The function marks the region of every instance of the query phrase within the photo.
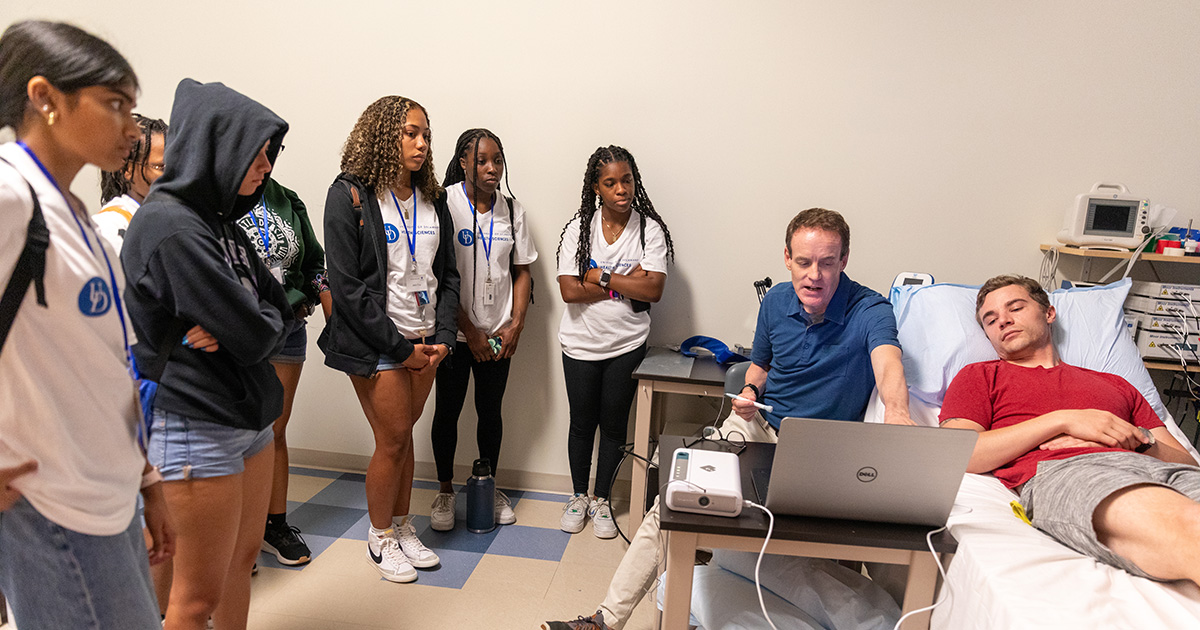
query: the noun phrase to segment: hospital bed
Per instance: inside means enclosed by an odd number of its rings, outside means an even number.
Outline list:
[[[950,597],[933,612],[931,628],[945,630],[1033,628],[1075,629],[1118,628],[1200,628],[1200,588],[1190,582],[1161,583],[1133,576],[1072,551],[1015,517],[1009,503],[1017,497],[991,475],[965,474],[948,526],[959,543],[940,594]],[[974,317],[976,288],[951,285],[896,288],[891,297],[898,321],[906,374],[910,387],[910,412],[918,423],[934,426],[946,387],[962,365],[997,358]],[[1176,439],[1196,457],[1197,453],[1164,406],[1126,330],[1121,309],[1131,282],[1127,280],[1108,286],[1055,292],[1050,296],[1059,316],[1054,325],[1055,345],[1065,363],[1121,375],[1142,392]],[[882,407],[876,399],[868,410],[867,421],[882,421]]]

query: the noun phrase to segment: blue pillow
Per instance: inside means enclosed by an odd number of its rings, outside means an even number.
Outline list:
[[[959,370],[966,364],[998,358],[975,318],[975,301],[979,286],[936,284],[924,286],[901,286],[892,289],[891,300],[896,315],[905,371],[911,396],[931,407],[940,407],[947,387]],[[1053,333],[1056,348],[1062,360],[1072,365],[1119,375],[1139,390],[1164,422],[1172,421],[1125,325],[1122,308],[1131,286],[1129,278],[1109,285],[1053,291],[1049,297],[1057,312]]]

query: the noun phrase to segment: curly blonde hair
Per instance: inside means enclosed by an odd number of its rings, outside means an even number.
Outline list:
[[[356,177],[362,182],[380,192],[395,185],[403,169],[400,153],[400,139],[409,111],[416,107],[428,116],[427,110],[415,101],[401,96],[384,96],[367,107],[357,121],[342,149],[341,170]],[[443,189],[437,182],[433,169],[432,143],[424,163],[418,171],[411,174],[412,187],[419,188],[426,198],[432,200],[441,195]]]

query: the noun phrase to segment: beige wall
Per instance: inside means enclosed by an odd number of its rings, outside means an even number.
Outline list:
[[[554,281],[554,254],[560,230],[576,207],[586,158],[598,144],[619,143],[637,155],[648,192],[672,229],[678,254],[662,304],[655,307],[652,341],[676,342],[696,332],[749,343],[756,305],[751,282],[764,276],[786,280],[781,258],[782,229],[794,212],[817,204],[844,212],[854,229],[850,276],[883,291],[898,271],[928,271],[940,281],[977,283],[993,273],[1039,271],[1038,243],[1052,242],[1067,204],[1097,180],[1122,181],[1135,192],[1200,220],[1200,10],[1191,0],[1141,2],[999,0],[975,2],[433,2],[265,2],[214,0],[180,3],[4,0],[5,20],[31,16],[70,20],[107,38],[130,58],[143,82],[140,112],[167,118],[175,83],[182,77],[224,82],[270,106],[292,124],[276,177],[307,200],[318,231],[325,190],[337,171],[339,148],[359,112],[378,95],[397,93],[415,98],[430,110],[438,171],[442,171],[461,129],[488,126],[505,140],[514,190],[528,209],[541,260],[536,264],[537,295],[515,364],[506,405],[505,466],[533,473],[565,474],[567,411],[556,335],[562,308]],[[310,354],[289,435],[293,447],[362,455],[370,453],[371,437],[346,377],[325,368],[315,342],[320,316],[310,325]],[[417,436],[418,460],[428,463],[430,404]],[[471,431],[464,431],[458,461],[468,462],[474,450]],[[78,179],[76,189],[95,204],[94,176]]]

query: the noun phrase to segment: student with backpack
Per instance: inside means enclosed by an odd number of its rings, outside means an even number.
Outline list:
[[[492,473],[497,470],[502,434],[501,408],[511,362],[523,328],[533,286],[529,267],[538,257],[519,201],[498,191],[500,182],[507,174],[503,145],[497,136],[486,129],[470,129],[461,134],[443,180],[455,236],[456,258],[461,284],[457,318],[459,330],[454,353],[438,366],[436,403],[431,435],[440,488],[431,508],[431,527],[439,532],[453,529],[455,518],[453,480],[454,456],[457,444],[457,426],[472,373],[475,379],[476,438],[479,458],[488,460]],[[495,523],[505,525],[517,522],[508,496],[497,489],[494,503]]]
[[[138,90],[138,79],[127,61],[106,42],[72,25],[27,20],[12,25],[0,37],[0,127],[13,127],[17,140],[0,146],[0,281],[6,288],[0,303],[0,520],[0,586],[22,630],[92,627],[154,630],[160,625],[136,503],[139,487],[145,503],[145,521],[153,541],[148,559],[157,565],[174,552],[174,531],[168,519],[161,474],[148,464],[135,439],[141,425],[130,345],[133,338],[121,294],[125,279],[115,251],[100,237],[82,202],[68,188],[85,163],[107,170],[120,169],[139,135],[132,113]]]
[[[409,511],[414,471],[413,426],[422,413],[440,363],[454,350],[460,279],[455,264],[452,224],[445,193],[434,178],[429,121],[426,110],[414,100],[388,95],[375,101],[360,115],[344,146],[340,173],[328,190],[324,216],[328,278],[333,304],[332,313],[318,341],[328,366],[348,374],[373,432],[376,445],[365,476],[369,521],[367,558],[385,579],[396,583],[417,580],[416,568],[435,568],[441,559],[418,538]]]

